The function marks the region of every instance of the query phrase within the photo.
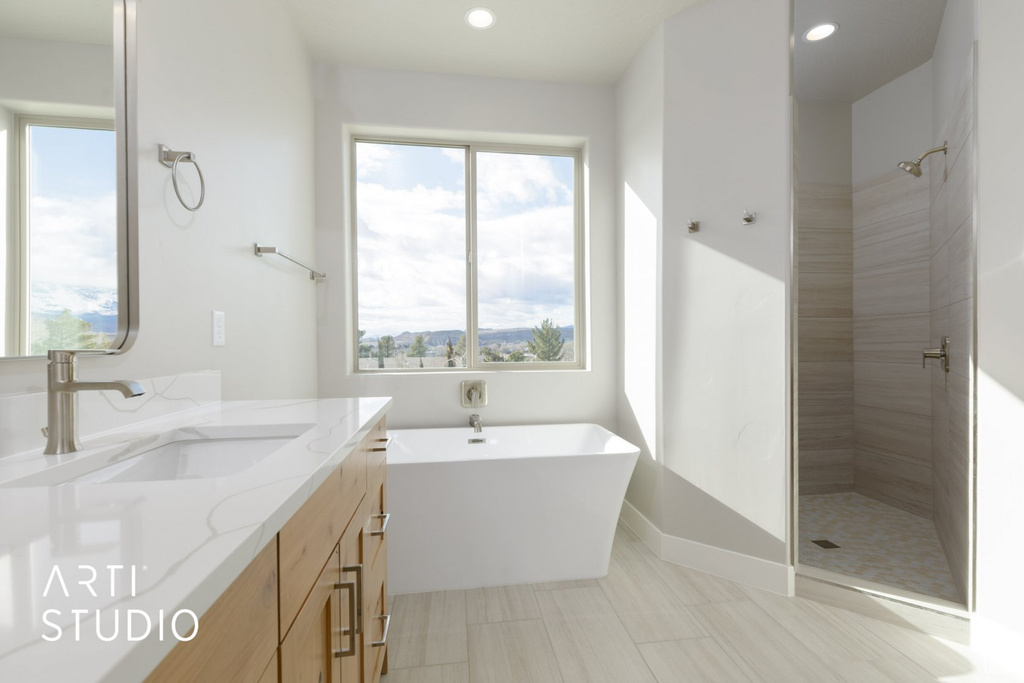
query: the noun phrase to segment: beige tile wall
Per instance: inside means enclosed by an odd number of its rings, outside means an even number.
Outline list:
[[[933,486],[931,443],[931,376],[921,365],[921,349],[928,345],[933,287],[930,268],[931,246],[929,211],[930,188],[927,175],[919,180],[897,169],[853,190],[853,247],[854,449],[854,487],[857,492],[926,518],[932,516]]]
[[[965,600],[969,582],[971,482],[970,469],[973,435],[973,339],[975,254],[973,116],[974,106],[973,63],[966,68],[959,88],[956,106],[939,139],[945,139],[949,145],[948,154],[931,156],[931,217],[929,270],[933,291],[930,301],[930,343],[937,347],[943,336],[949,336],[951,343],[949,374],[933,363],[930,372],[931,397],[934,410],[932,430],[933,452],[932,478],[934,501],[934,522],[957,588]]]
[[[853,413],[854,380],[853,311],[853,262],[854,256],[852,195],[849,186],[801,184],[797,192],[797,217],[799,406],[799,489],[801,494],[853,491],[854,428]]]

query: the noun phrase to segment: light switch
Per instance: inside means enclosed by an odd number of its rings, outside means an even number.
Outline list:
[[[221,311],[212,311],[212,344],[214,347],[225,346],[226,342],[225,329],[225,313]]]

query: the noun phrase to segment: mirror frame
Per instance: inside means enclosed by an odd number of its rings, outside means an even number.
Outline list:
[[[137,0],[112,0],[114,83],[114,124],[116,139],[117,217],[118,316],[115,337],[106,352],[91,352],[100,355],[124,354],[133,344],[138,333],[139,314],[138,201],[137,130],[137,45],[136,18]],[[18,361],[42,359],[46,356],[0,356],[0,361]]]

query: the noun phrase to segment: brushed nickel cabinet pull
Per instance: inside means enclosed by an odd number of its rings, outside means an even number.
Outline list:
[[[383,447],[376,447],[369,450],[372,452],[386,452],[392,441],[394,437],[389,435],[386,439],[383,439],[384,443]],[[379,438],[378,441],[382,441]]]
[[[372,647],[379,647],[386,646],[388,637],[391,615],[387,614],[385,615],[381,615],[377,618],[384,619],[384,627],[381,641],[370,642]]]
[[[362,572],[363,568],[363,564],[357,564],[353,565],[347,565],[342,568],[343,573],[356,572],[356,587],[358,610],[357,609],[358,619],[358,624],[356,627],[356,634],[363,634],[363,612],[362,608],[363,598],[363,576]]]
[[[386,513],[382,514],[375,514],[370,517],[375,518],[383,519],[383,523],[380,529],[375,531],[371,531],[371,536],[384,536],[390,519],[390,513]]]
[[[351,656],[356,653],[356,644],[355,640],[356,634],[356,602],[355,598],[356,588],[356,582],[340,582],[335,584],[335,589],[344,590],[348,590],[349,612],[349,626],[341,631],[342,635],[347,635],[349,639],[349,646],[347,649],[337,650],[334,653],[335,657],[340,658]]]

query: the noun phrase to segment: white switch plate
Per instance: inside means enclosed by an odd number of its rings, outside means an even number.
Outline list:
[[[226,342],[225,327],[225,313],[221,311],[212,311],[212,344],[214,347],[225,346]]]

